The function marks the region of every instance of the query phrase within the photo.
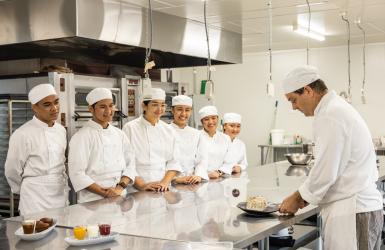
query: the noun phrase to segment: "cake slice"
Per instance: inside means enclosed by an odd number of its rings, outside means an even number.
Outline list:
[[[246,208],[250,210],[254,210],[261,211],[265,210],[267,206],[267,201],[265,197],[261,196],[257,196],[253,197],[250,197],[247,199]]]

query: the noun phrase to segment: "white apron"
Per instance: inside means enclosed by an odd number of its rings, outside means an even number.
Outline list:
[[[165,175],[166,171],[166,165],[162,163],[158,163],[160,164],[153,164],[150,166],[139,165],[137,168],[137,171],[138,175],[142,177],[145,182],[151,182],[158,181],[162,180]]]
[[[20,189],[20,194],[19,209],[21,216],[48,210],[50,209],[63,207],[68,205],[68,194],[69,190],[68,183],[68,178],[65,172],[64,161],[63,159],[66,146],[62,140],[61,141],[55,129],[49,129],[44,132],[45,134],[48,146],[48,157],[50,169],[46,171],[46,175],[27,177],[23,178]]]
[[[67,177],[63,174],[61,175],[47,175],[43,176],[31,177],[24,178],[21,185],[19,206],[20,214],[24,216],[30,214],[45,211],[49,209],[58,208],[68,205],[68,193],[69,189],[67,185]]]
[[[356,197],[355,195],[349,198],[321,205],[322,229],[323,249],[328,250],[357,250],[356,227]]]

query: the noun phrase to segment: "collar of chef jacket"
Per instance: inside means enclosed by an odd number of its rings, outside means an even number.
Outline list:
[[[183,130],[187,129],[189,126],[187,125],[183,128],[181,128],[176,124],[173,122],[169,125],[173,126],[173,128]]]
[[[219,136],[219,133],[222,133],[220,131],[216,130],[215,135],[214,133],[213,137],[209,137],[211,136],[203,129],[202,128],[203,133],[206,137],[210,139],[214,139]]]
[[[317,116],[321,111],[324,106],[326,106],[326,104],[336,96],[336,94],[334,90],[329,90],[328,93],[323,96],[317,106],[314,112],[314,116]]]
[[[145,125],[146,126],[155,127],[159,126],[161,123],[160,119],[155,125],[156,126],[154,126],[148,121],[143,117],[145,116],[141,116],[140,119],[141,123]]]
[[[106,131],[110,131],[111,129],[111,125],[110,123],[106,129],[105,129],[98,123],[94,121],[91,119],[86,123],[85,127],[86,126],[100,130]]]
[[[48,126],[48,124],[40,120],[35,116],[33,116],[32,120],[34,124],[35,125],[40,128],[44,128],[42,129],[49,128],[56,128],[58,124],[55,122],[54,121],[54,125],[51,127]]]

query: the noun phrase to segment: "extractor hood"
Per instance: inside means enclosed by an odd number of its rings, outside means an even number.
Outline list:
[[[0,2],[0,61],[33,58],[53,58],[64,59],[84,63],[116,64],[143,68],[147,35],[147,9],[128,3],[123,0],[8,0]],[[199,22],[154,11],[153,16],[153,43],[152,58],[156,61],[156,68],[163,68],[197,66],[206,65],[207,51],[204,24]],[[240,63],[242,59],[242,41],[241,34],[216,28],[209,27],[212,64]]]

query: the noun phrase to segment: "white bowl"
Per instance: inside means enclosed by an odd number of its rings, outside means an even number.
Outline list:
[[[43,231],[37,233],[29,234],[24,234],[23,229],[21,226],[15,233],[16,236],[24,240],[31,241],[38,240],[43,238],[49,234],[55,227],[57,222],[54,218],[53,223],[53,225],[47,229]]]

